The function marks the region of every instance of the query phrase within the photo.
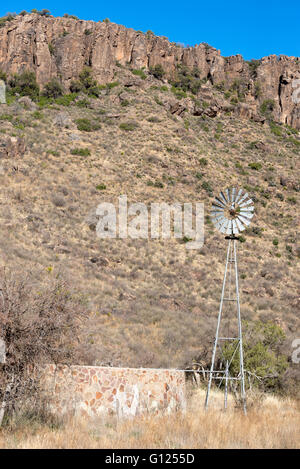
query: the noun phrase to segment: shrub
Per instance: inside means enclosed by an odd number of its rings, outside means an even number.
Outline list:
[[[7,76],[5,72],[3,72],[0,68],[0,80],[3,80],[5,83],[7,80]]]
[[[273,134],[279,137],[282,135],[282,129],[273,122],[270,122],[270,129]]]
[[[267,99],[265,100],[264,100],[260,107],[260,110],[261,114],[265,115],[269,118],[272,114],[275,108],[275,101],[272,99]]]
[[[90,150],[87,148],[75,148],[71,150],[71,154],[73,155],[86,156],[90,156],[91,154]]]
[[[138,76],[142,79],[144,79],[142,80],[146,79],[146,75],[142,69],[133,69],[132,72],[134,75]]]
[[[63,95],[63,90],[62,86],[58,80],[54,78],[55,79],[53,79],[45,85],[43,92],[42,91],[43,96],[50,98],[54,98],[55,99]]]
[[[121,123],[119,127],[122,130],[128,131],[132,131],[136,129],[138,126],[138,124],[133,122],[128,122],[130,123]]]
[[[162,79],[165,74],[165,72],[161,64],[158,64],[150,68],[149,71],[154,77],[158,79]]]
[[[106,189],[106,185],[103,183],[99,184],[96,186],[97,191],[98,190],[105,190]]]
[[[75,121],[77,126],[78,130],[82,131],[89,132],[97,130],[101,128],[100,124],[98,123],[93,122],[86,118],[80,118]]]
[[[212,194],[213,190],[213,189],[209,183],[210,182],[204,181],[202,184],[202,188],[207,192],[210,194]]]
[[[177,88],[173,86],[172,86],[171,90],[175,96],[179,99],[186,98],[187,96],[186,92],[184,90]]]
[[[208,162],[206,158],[203,157],[199,159],[199,162],[200,166],[205,167],[203,166],[207,166]]]
[[[35,404],[32,399],[38,397],[38,378],[37,373],[33,373],[34,367],[48,363],[76,363],[76,344],[78,333],[79,319],[83,317],[78,296],[61,276],[48,273],[37,272],[33,274],[26,274],[18,275],[3,268],[0,273],[0,287],[1,291],[0,312],[0,323],[1,337],[4,341],[6,353],[5,358],[5,363],[1,365],[0,374],[0,406],[5,412],[6,420],[19,410],[23,409],[28,402]]]
[[[46,17],[50,16],[51,12],[50,11],[46,9],[43,9],[37,13],[41,16],[46,16]]]
[[[70,91],[76,93],[81,92],[81,91],[90,95],[98,97],[100,93],[100,90],[98,85],[97,84],[96,80],[93,79],[92,75],[92,71],[90,67],[84,67],[82,71],[80,72],[79,76],[79,80],[76,80],[71,82]]]
[[[55,49],[54,45],[50,42],[48,45],[48,50],[49,48],[50,55],[54,55],[55,51]]]
[[[70,106],[71,103],[76,99],[77,95],[76,93],[69,93],[71,94],[62,95],[64,96],[60,96],[54,101],[59,105],[66,106]]]
[[[6,23],[12,21],[16,15],[15,13],[7,13],[5,16],[0,18],[0,28],[5,26]]]
[[[107,83],[106,87],[109,89],[113,89],[115,87],[119,85],[119,82],[117,81],[115,82]]]
[[[278,238],[274,238],[272,242],[274,246],[278,246],[279,243]]]
[[[252,162],[254,163],[249,163],[248,166],[249,167],[254,170],[260,170],[262,168],[262,164],[258,162]]]
[[[39,97],[39,87],[36,81],[36,77],[34,73],[30,71],[26,71],[19,75],[15,74],[9,81],[10,90],[11,90],[13,94],[19,93],[22,96],[28,96],[35,100]]]
[[[175,88],[179,88],[185,92],[189,91],[194,94],[197,94],[200,88],[202,83],[200,79],[200,72],[197,68],[191,69],[181,64],[177,66],[176,76],[175,79],[170,81],[171,85]]]
[[[68,18],[77,20],[79,19],[78,17],[74,15],[70,15],[67,13],[66,12],[63,16],[64,18]]]
[[[244,369],[262,378],[262,381],[257,381],[257,385],[266,390],[272,390],[280,385],[278,378],[282,377],[288,366],[287,358],[279,352],[285,338],[283,330],[277,325],[270,321],[266,322],[258,321],[251,323],[246,322],[243,328],[243,340],[244,362]],[[238,374],[239,366],[239,358],[236,353],[230,367],[230,372],[234,375]],[[225,359],[230,359],[232,355],[233,351],[237,344],[233,343],[224,347],[223,352]]]
[[[247,65],[248,63],[250,73],[252,77],[252,78],[256,78],[257,74],[257,70],[260,64],[261,64],[261,60],[252,59],[251,61],[246,61]]]

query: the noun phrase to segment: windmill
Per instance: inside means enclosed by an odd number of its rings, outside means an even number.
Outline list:
[[[219,381],[219,387],[224,384],[225,395],[224,398],[224,408],[227,409],[227,403],[228,385],[239,384],[244,413],[246,414],[246,403],[242,333],[239,294],[238,272],[237,259],[237,242],[240,238],[237,235],[248,227],[254,214],[254,207],[253,202],[247,193],[240,189],[232,188],[221,192],[212,205],[211,215],[212,221],[216,228],[223,234],[228,242],[227,254],[225,268],[217,325],[208,384],[205,403],[205,408],[208,408],[212,379]],[[234,377],[230,371],[233,361],[238,356],[239,360],[238,372]],[[216,369],[216,364],[217,352],[219,352],[219,369]],[[233,317],[235,316],[236,327],[232,329]]]

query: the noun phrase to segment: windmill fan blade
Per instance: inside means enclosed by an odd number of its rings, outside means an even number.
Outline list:
[[[243,211],[241,210],[239,213],[239,215],[243,216],[249,219],[251,219],[254,215],[254,213]]]
[[[217,197],[216,196],[215,201],[225,208],[226,206],[226,205],[220,198]]]
[[[215,213],[224,213],[224,209],[223,209],[219,207],[213,207],[213,208],[210,213],[212,214]]]
[[[219,228],[220,232],[224,233],[224,234],[226,233],[229,222],[230,221],[226,219],[224,224]]]
[[[254,212],[254,206],[249,206],[251,207],[243,207],[239,209],[246,212]]]
[[[238,229],[240,232],[244,230],[245,228],[239,219],[237,219],[239,218],[235,219],[235,221],[237,225]]]
[[[232,220],[232,228],[233,234],[238,234],[239,231],[238,228],[236,220]]]
[[[222,219],[218,220],[217,225],[218,223],[218,229],[221,230],[221,229],[227,221],[227,220],[224,216]]]
[[[223,213],[211,213],[211,218],[213,219],[217,219],[224,218],[224,217]]]
[[[241,203],[238,204],[239,207],[245,207],[249,205],[249,206],[252,205],[253,205],[253,201],[254,200],[250,199],[248,201]]]
[[[212,207],[216,207],[220,208],[224,210],[224,206],[223,206],[216,202],[213,202]]]
[[[229,189],[226,189],[226,192],[228,203],[232,202],[231,201],[230,197],[230,193]]]
[[[237,197],[236,195],[235,203],[237,204],[239,203],[239,199],[240,199],[243,193],[243,191],[241,188],[238,192]]]
[[[233,227],[232,220],[230,220],[227,227],[226,234],[231,234],[233,231]]]
[[[232,191],[232,201],[234,204],[236,197],[236,188],[233,188]]]
[[[238,203],[239,205],[245,200],[248,198],[248,193],[245,193],[241,198]]]
[[[215,221],[215,222],[218,228],[220,228],[225,222],[226,221],[225,217],[219,217],[221,218]]]
[[[241,215],[241,217],[239,214],[238,218],[244,225],[249,226],[251,221],[246,218],[245,217]]]
[[[227,201],[222,191],[221,191],[219,195],[222,200],[226,206],[227,202]]]

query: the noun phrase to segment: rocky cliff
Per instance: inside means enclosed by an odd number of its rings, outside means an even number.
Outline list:
[[[91,65],[95,77],[100,84],[112,81],[117,65],[127,65],[137,69],[161,64],[166,72],[167,76],[173,76],[179,63],[192,68],[197,67],[201,73],[201,77],[210,79],[211,84],[228,87],[238,79],[246,91],[244,112],[250,114],[258,110],[262,102],[269,100],[273,101],[275,120],[300,129],[300,108],[293,98],[295,80],[300,78],[300,59],[295,57],[279,56],[272,55],[251,63],[244,61],[241,55],[222,57],[219,51],[205,44],[184,48],[169,42],[167,38],[155,36],[152,32],[144,33],[108,22],[95,22],[64,18],[45,17],[35,14],[27,14],[23,16],[18,16],[11,21],[4,23],[0,29],[0,69],[9,74],[18,73],[26,69],[35,70],[39,85],[44,85],[53,77],[59,77],[67,89],[72,80],[77,78],[84,65]]]

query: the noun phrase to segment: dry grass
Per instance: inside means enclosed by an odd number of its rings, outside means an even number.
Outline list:
[[[206,414],[203,409],[204,391],[199,391],[193,394],[186,413],[178,413],[166,416],[137,417],[128,421],[117,421],[112,418],[95,422],[83,420],[70,420],[58,429],[50,429],[46,426],[24,424],[16,430],[10,431],[4,430],[0,431],[0,448],[32,448],[109,448],[113,449],[128,448],[164,448],[168,449],[185,448],[298,448],[300,443],[299,421],[300,413],[299,402],[293,401],[289,399],[281,400],[272,396],[265,397],[263,401],[250,408],[246,417],[231,405],[226,413],[220,410],[222,402],[222,395],[214,394],[212,405]]]

